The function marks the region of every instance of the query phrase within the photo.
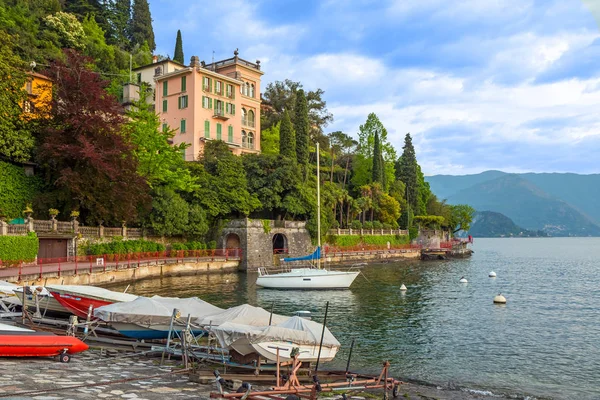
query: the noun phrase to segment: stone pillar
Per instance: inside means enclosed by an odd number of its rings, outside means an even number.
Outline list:
[[[127,236],[127,230],[126,223],[124,220],[122,223],[122,235],[125,239]]]
[[[4,236],[8,235],[8,225],[4,220],[0,220],[0,236]]]
[[[30,214],[28,215],[26,219],[27,229],[28,232],[34,232],[34,221]]]
[[[99,229],[99,237],[104,237],[104,228],[102,224],[103,221],[100,221],[98,229]]]
[[[73,217],[72,224],[74,234],[78,234],[79,232],[79,222],[78,222],[76,217]]]
[[[52,227],[52,231],[55,232],[58,230],[58,226],[57,221],[55,217],[56,216],[51,216]]]

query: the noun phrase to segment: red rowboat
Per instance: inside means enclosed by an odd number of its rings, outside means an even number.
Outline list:
[[[75,315],[82,318],[87,318],[90,305],[95,309],[99,307],[119,302],[134,301],[138,296],[124,293],[111,291],[106,289],[92,286],[66,285],[53,285],[45,287],[57,301],[64,307]],[[95,319],[92,313],[91,317]]]
[[[60,362],[69,362],[72,354],[78,353],[88,349],[88,345],[75,337],[67,336],[61,336],[45,332],[38,332],[31,330],[0,324],[0,357],[44,357],[59,356]]]

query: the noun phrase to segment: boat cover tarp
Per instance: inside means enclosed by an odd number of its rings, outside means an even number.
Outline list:
[[[50,291],[54,291],[71,295],[110,301],[115,302],[126,302],[135,300],[138,296],[131,294],[111,291],[107,289],[92,286],[74,285],[49,285],[45,287]]]
[[[14,289],[18,288],[19,286],[8,282],[0,280],[0,296],[1,294],[10,295],[14,295]]]
[[[321,258],[321,248],[319,247],[318,246],[314,253],[306,256],[289,258],[284,258],[281,260],[285,262],[300,261],[309,261],[316,260]]]
[[[255,307],[247,304],[242,305],[230,308],[220,313],[208,316],[198,320],[195,322],[202,326],[219,326],[226,322],[230,322],[238,324],[263,327],[269,325],[269,321],[271,314],[270,312],[259,307]],[[271,323],[274,324],[280,323],[288,319],[289,317],[273,314]]]
[[[150,298],[144,297],[139,297],[135,300],[127,302],[114,303],[109,305],[100,307],[94,310],[94,316],[106,322],[114,322],[133,323],[145,326],[160,324],[169,325],[174,309],[180,310],[180,318],[184,320],[191,314],[192,320],[204,317],[208,315],[222,312],[224,310],[196,297],[188,298],[174,298],[155,296]]]
[[[265,342],[290,342],[299,345],[309,345],[318,346],[320,342],[323,325],[313,321],[309,321],[296,316],[276,325],[259,327],[229,322],[227,322],[215,327],[211,327],[211,331],[217,338],[221,346],[226,348],[238,340],[242,339],[246,339],[249,343],[254,344]],[[326,327],[323,339],[323,346],[328,347],[333,347],[340,346],[339,342]]]

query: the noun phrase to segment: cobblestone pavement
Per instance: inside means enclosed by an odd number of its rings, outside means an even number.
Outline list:
[[[79,399],[116,399],[159,400],[183,398],[208,399],[213,385],[203,385],[189,382],[186,374],[171,373],[178,370],[170,367],[159,367],[156,358],[148,358],[139,356],[129,357],[106,357],[97,350],[91,350],[73,356],[70,363],[60,363],[54,358],[0,358],[0,399],[27,399],[46,400]]]

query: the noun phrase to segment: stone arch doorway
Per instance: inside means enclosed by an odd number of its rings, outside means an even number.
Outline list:
[[[273,246],[273,254],[287,254],[288,252],[288,240],[286,236],[283,234],[279,233],[274,235],[272,240]]]
[[[237,234],[234,233],[230,233],[226,236],[225,241],[225,248],[228,249],[236,249],[241,247],[241,243],[240,238]]]

